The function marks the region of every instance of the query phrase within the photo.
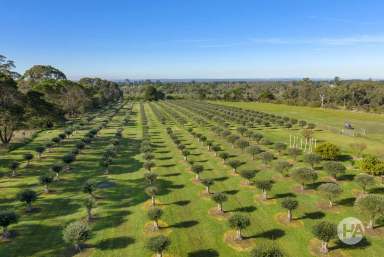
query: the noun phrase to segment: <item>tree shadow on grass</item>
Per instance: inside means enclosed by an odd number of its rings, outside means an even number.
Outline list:
[[[304,215],[298,218],[295,219],[299,220],[304,219],[309,219],[314,220],[321,219],[325,217],[325,213],[320,211],[313,211],[315,212],[310,212],[304,213]]]
[[[173,177],[181,175],[181,173],[172,173],[168,174],[162,175],[164,177]]]
[[[337,178],[339,181],[352,181],[356,175],[354,174],[345,174],[340,176]]]
[[[372,189],[371,190],[370,188],[369,193],[376,194],[384,194],[384,187],[377,187]]]
[[[338,201],[337,203],[338,205],[347,206],[353,206],[355,202],[356,198],[357,197],[348,197],[350,198],[345,198]]]
[[[199,222],[195,220],[187,220],[189,221],[185,221],[179,222],[169,226],[171,228],[189,228],[195,226],[199,224]]]
[[[264,238],[273,240],[278,239],[282,237],[286,234],[284,230],[278,229],[271,229],[255,235],[247,237],[243,237],[246,239],[255,238]]]
[[[364,237],[360,242],[354,245],[348,245],[344,243],[339,240],[338,240],[334,246],[330,246],[329,249],[330,251],[340,249],[364,249],[370,246],[372,244]]]
[[[105,239],[99,242],[95,247],[101,250],[104,250],[119,249],[127,247],[129,245],[134,243],[135,241],[136,240],[130,237],[122,236],[121,237],[117,237],[113,238]]]
[[[215,178],[212,180],[216,181],[221,182],[226,180],[230,178],[226,176],[224,176],[222,177]]]
[[[228,212],[241,212],[250,213],[255,211],[258,209],[254,206],[243,206],[245,207],[240,207],[232,210]]]
[[[269,199],[279,199],[289,197],[296,197],[296,194],[289,192],[287,193],[282,193],[276,194],[272,197]]]
[[[215,250],[213,249],[206,249],[202,250],[198,250],[193,252],[189,252],[188,255],[188,257],[219,257],[219,253]]]
[[[223,191],[222,193],[230,195],[235,195],[240,191],[238,190],[225,190],[227,191]]]

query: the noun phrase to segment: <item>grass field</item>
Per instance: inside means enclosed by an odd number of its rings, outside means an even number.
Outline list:
[[[259,160],[251,160],[250,156],[237,148],[233,148],[226,140],[211,131],[216,122],[206,119],[204,127],[196,123],[197,113],[177,102],[144,103],[144,111],[148,118],[149,136],[154,150],[156,166],[153,170],[160,176],[156,182],[160,190],[157,200],[164,213],[160,223],[162,227],[159,233],[170,236],[172,243],[165,257],[247,257],[250,249],[265,242],[274,242],[290,257],[314,256],[319,243],[311,233],[311,226],[323,219],[337,222],[348,215],[365,219],[352,205],[360,188],[349,178],[358,172],[349,167],[348,176],[340,182],[344,190],[335,209],[323,208],[325,199],[315,190],[317,183],[303,193],[294,191],[298,183],[273,171],[270,164],[264,164]],[[91,128],[100,124],[110,111],[101,112],[88,126],[44,155],[41,160],[34,159],[30,168],[21,167],[16,178],[9,177],[7,166],[10,160],[21,159],[22,154],[29,151],[60,133],[62,129],[41,132],[32,142],[14,151],[1,156],[0,165],[0,208],[14,208],[20,216],[20,221],[9,228],[13,234],[11,241],[0,241],[0,256],[50,256],[143,257],[153,254],[144,248],[146,240],[155,233],[145,230],[149,221],[146,213],[151,199],[145,194],[144,167],[140,146],[143,136],[142,118],[139,109],[139,103],[135,103],[128,125],[121,125],[128,108],[122,108],[100,132],[95,140],[81,152],[68,173],[63,172],[61,181],[51,184],[52,193],[44,195],[42,186],[38,184],[37,177],[43,173],[65,153]],[[95,219],[91,224],[92,238],[86,242],[86,249],[77,255],[71,247],[62,240],[62,229],[69,222],[87,217],[83,202],[86,195],[80,191],[87,178],[93,178],[110,186],[105,188],[101,186],[96,191],[98,206],[94,211]],[[254,186],[243,185],[244,180],[236,174],[211,151],[188,132],[188,126],[212,140],[231,155],[231,159],[238,159],[245,163],[239,169],[257,169],[256,179],[271,179],[275,182],[266,202],[259,200],[260,191]],[[203,178],[212,178],[216,183],[211,187],[211,192],[225,192],[229,201],[224,203],[225,217],[212,216],[209,211],[217,206],[210,198],[204,195],[204,186],[194,180],[195,175],[190,171],[190,166],[166,132],[169,126],[191,153],[188,159],[204,166]],[[367,240],[355,247],[347,247],[336,240],[332,242],[329,256],[374,257],[384,255],[383,230],[381,226],[375,234],[368,234]],[[225,236],[230,230],[226,218],[235,213],[243,213],[251,218],[251,226],[244,231],[245,246],[229,244],[225,241]],[[378,116],[383,120],[376,120],[377,130],[365,138],[351,138],[334,134],[321,126],[316,136],[324,140],[335,138],[334,142],[361,140],[375,143],[374,147],[369,144],[369,151],[375,152],[383,149],[381,140],[376,140],[384,127],[384,117]],[[97,162],[119,126],[123,128],[123,138],[118,155],[110,168],[110,173],[105,175]],[[289,226],[279,221],[280,214],[285,214],[285,210],[280,207],[280,200],[290,194],[300,201],[300,208],[294,212],[295,222]],[[29,214],[24,212],[25,206],[15,199],[17,192],[25,188],[32,188],[39,192],[39,198],[34,204],[36,210]],[[321,110],[314,111],[316,118],[307,117],[311,111],[304,108],[302,116],[294,116],[294,109],[283,108],[280,114],[308,120],[320,125],[338,126],[338,121],[334,118],[329,121],[322,121]],[[286,139],[290,133],[299,133],[299,131],[282,129],[270,129],[262,132],[273,140]],[[271,105],[260,106],[247,103],[224,103],[271,112],[278,112],[277,106]],[[365,125],[362,114],[352,113],[349,119],[353,123],[353,118]],[[319,167],[320,181],[328,181],[329,177]],[[165,124],[161,123],[156,113],[156,108],[166,119]],[[181,126],[176,116],[186,119],[189,123]],[[280,158],[292,161],[289,157],[272,152]],[[371,189],[380,192],[384,191],[382,185]],[[237,124],[231,124],[231,132],[236,133]],[[306,166],[300,159],[295,166]],[[367,126],[375,127],[374,122],[367,122]],[[346,114],[339,114],[342,123]]]
[[[349,151],[349,144],[359,142],[367,144],[367,153],[370,153],[384,157],[384,136],[384,114],[379,114],[341,110],[327,109],[298,106],[294,106],[279,104],[242,102],[235,102],[213,101],[211,102],[229,106],[233,106],[253,110],[276,114],[293,118],[305,120],[316,124],[321,131],[315,132],[315,137],[327,141],[333,141],[343,148],[345,151]],[[340,131],[343,127],[346,121],[350,122],[356,129],[366,129],[366,136],[362,137],[342,135],[341,136]],[[270,131],[270,134],[284,140],[289,140],[289,134],[295,134],[291,132],[285,133]]]

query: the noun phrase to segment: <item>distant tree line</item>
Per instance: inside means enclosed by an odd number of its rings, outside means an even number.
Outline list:
[[[343,108],[351,110],[356,110],[378,112],[384,112],[384,81],[362,80],[341,80],[337,77],[332,80],[315,81],[305,78],[301,80],[291,81],[261,81],[219,82],[198,82],[194,81],[188,82],[139,81],[133,82],[128,81],[124,83],[124,90],[126,94],[132,97],[137,97],[142,95],[143,86],[153,86],[163,93],[169,98],[174,98],[181,99],[186,98],[218,100],[239,101],[252,101],[278,103],[293,105],[332,108]]]
[[[12,71],[15,66],[13,61],[9,60],[0,54],[0,142],[7,145],[12,139],[15,130],[22,128],[43,128],[50,127],[57,123],[61,123],[67,119],[75,117],[80,114],[119,100],[122,96],[122,91],[117,83],[97,78],[83,78],[77,82],[68,80],[63,72],[49,65],[35,65],[26,71],[21,75]]]

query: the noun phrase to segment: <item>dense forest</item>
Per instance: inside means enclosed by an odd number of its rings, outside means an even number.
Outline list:
[[[0,139],[2,143],[7,144],[11,141],[14,131],[20,128],[42,128],[51,127],[72,118],[76,117],[80,114],[119,100],[122,96],[122,91],[117,83],[97,78],[83,78],[77,82],[68,80],[63,72],[49,65],[35,65],[26,71],[21,75],[13,71],[15,67],[15,63],[0,54]]]
[[[278,103],[307,106],[331,108],[341,108],[353,110],[380,112],[384,112],[384,81],[360,80],[342,80],[337,77],[335,79],[327,81],[326,80],[316,81],[305,78],[301,80],[283,81],[256,81],[224,82],[175,82],[147,81],[133,82],[127,81],[123,83],[126,94],[132,97],[138,97],[142,96],[143,86],[152,86],[164,93],[169,98],[188,98],[217,100],[238,101],[254,101]]]

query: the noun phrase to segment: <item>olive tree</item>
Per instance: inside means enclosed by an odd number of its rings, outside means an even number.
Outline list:
[[[328,243],[337,236],[337,226],[334,224],[326,221],[322,221],[314,226],[312,229],[312,233],[316,236],[315,237],[321,240],[321,245],[320,252],[324,254],[328,253]]]
[[[12,175],[10,176],[14,176],[13,177],[17,175],[16,170],[17,172],[17,170],[20,165],[21,164],[17,161],[13,161],[9,163],[9,166],[8,166],[11,171]]]
[[[158,191],[159,191],[157,187],[153,186],[150,186],[146,188],[145,191],[148,196],[151,197],[152,206],[155,206],[156,204],[155,198],[158,193]]]
[[[302,150],[298,148],[290,148],[288,149],[287,150],[287,154],[290,156],[296,161],[298,156],[302,154]]]
[[[312,167],[310,168],[314,168],[316,164],[320,163],[321,159],[321,158],[322,157],[317,154],[313,153],[308,153],[310,154],[306,154],[303,156],[303,160],[306,164],[307,163]]]
[[[229,157],[230,155],[226,152],[221,152],[219,155],[219,156],[223,161],[224,164],[225,162]]]
[[[61,164],[57,163],[58,164],[53,164],[50,169],[50,170],[56,174],[56,179],[59,180],[59,175],[62,170],[63,170],[63,166]]]
[[[147,182],[150,185],[154,184],[157,179],[158,175],[156,173],[152,172],[148,172],[144,174],[144,178]]]
[[[343,191],[339,184],[333,183],[322,183],[318,188],[318,189],[321,193],[325,195],[329,202],[329,207],[333,207],[333,203],[336,197],[338,197]]]
[[[239,140],[236,142],[236,146],[241,149],[241,150],[243,153],[245,149],[249,146],[249,142],[245,140]]]
[[[273,185],[272,181],[270,180],[257,180],[259,181],[255,181],[255,183],[256,187],[262,191],[262,195],[261,196],[263,200],[267,200],[267,192],[271,190]]]
[[[147,249],[155,253],[156,253],[157,257],[163,257],[163,252],[170,246],[171,242],[169,238],[163,235],[159,235],[151,238],[147,241],[146,246]]]
[[[183,151],[182,149],[182,154],[184,158],[184,160],[187,160],[189,155],[190,155],[190,151],[189,151],[185,149]]]
[[[48,185],[52,183],[54,178],[53,178],[52,174],[48,173],[47,173],[45,174],[44,174],[39,177],[39,181],[44,187],[44,191],[45,193],[49,193],[49,189]]]
[[[94,209],[97,205],[97,204],[96,200],[92,197],[87,197],[84,202],[84,207],[86,208],[87,214],[87,220],[90,221],[91,221],[93,217],[92,213],[92,209]]]
[[[271,162],[274,158],[273,154],[269,152],[263,152],[259,154],[259,157],[265,165],[266,165]]]
[[[143,166],[149,173],[152,169],[153,168],[155,167],[155,163],[150,161],[148,161],[144,163]]]
[[[8,230],[8,226],[10,225],[18,222],[18,218],[17,214],[13,211],[5,210],[0,210],[0,226],[2,227],[3,231],[2,235],[3,239],[8,239],[10,235],[9,231]]]
[[[40,159],[42,155],[45,151],[47,149],[43,146],[39,146],[35,148],[36,153],[38,154],[38,158]]]
[[[318,174],[314,170],[307,168],[297,168],[292,174],[293,179],[297,182],[301,184],[301,191],[305,191],[304,190],[305,185],[309,183],[313,183],[317,180],[318,176]]]
[[[91,197],[95,198],[94,193],[94,192],[96,189],[96,184],[94,180],[90,179],[86,181],[83,185],[82,189],[83,193],[89,194]]]
[[[261,149],[257,146],[249,146],[246,150],[248,154],[250,154],[252,156],[252,160],[255,160],[255,156],[260,153],[261,153]]]
[[[65,170],[68,171],[71,169],[70,166],[71,163],[75,161],[75,157],[76,158],[74,154],[70,153],[69,154],[65,154],[62,158],[62,160],[65,164],[66,165]]]
[[[63,233],[63,238],[65,242],[74,245],[75,249],[79,251],[81,251],[81,243],[85,242],[86,240],[90,239],[91,235],[91,231],[89,227],[85,222],[81,221],[76,221],[69,224],[64,228]]]
[[[228,200],[227,196],[223,193],[219,192],[212,194],[212,200],[218,204],[218,211],[221,213],[223,213],[223,203],[227,201]]]
[[[17,199],[18,197],[19,201],[26,203],[27,207],[27,212],[31,212],[33,210],[32,206],[32,202],[36,200],[37,198],[37,193],[34,191],[30,189],[27,189],[23,190],[17,194]]]
[[[285,256],[281,249],[279,248],[274,244],[262,244],[253,249],[250,254],[250,257],[283,257]]]
[[[274,149],[278,151],[280,155],[284,150],[285,150],[287,149],[287,145],[284,143],[278,142],[274,144]]]
[[[299,203],[298,200],[295,199],[291,197],[287,197],[282,200],[281,205],[282,207],[288,210],[288,214],[287,216],[288,222],[291,222],[292,218],[292,211],[298,208]]]
[[[158,230],[159,228],[158,220],[160,219],[163,213],[162,209],[157,207],[152,207],[148,210],[147,214],[148,218],[152,221],[154,222],[153,227],[154,230]]]
[[[367,227],[369,229],[374,229],[375,223],[375,219],[379,216],[380,216],[384,215],[384,196],[375,194],[369,194],[359,198],[358,198],[355,204],[357,207],[361,212],[369,217],[369,221]]]
[[[288,161],[284,160],[278,160],[274,162],[273,166],[275,171],[279,172],[280,173],[284,176],[287,176],[288,174],[288,172],[292,166]]]
[[[230,217],[228,221],[231,228],[235,229],[236,231],[236,240],[242,241],[241,240],[243,239],[242,234],[242,230],[246,228],[251,225],[250,219],[246,216],[239,214],[234,214],[234,215]]]
[[[251,184],[251,180],[256,176],[256,172],[255,170],[251,170],[247,169],[248,170],[241,170],[240,172],[240,176],[247,180],[247,183],[248,185]]]
[[[196,175],[195,179],[198,181],[200,180],[200,172],[201,174],[204,170],[204,167],[201,165],[194,164],[196,165],[192,165],[191,169],[193,173],[197,174]]]
[[[375,179],[372,175],[364,174],[366,173],[362,173],[360,174],[359,174],[354,177],[354,181],[361,187],[364,193],[366,193],[366,191],[369,186],[373,186],[375,183]]]
[[[30,166],[30,162],[33,158],[34,157],[32,153],[26,153],[24,154],[23,155],[23,159],[27,162],[26,167],[29,167]]]
[[[344,174],[345,174],[346,170],[346,168],[342,163],[335,161],[326,161],[328,162],[324,162],[323,167],[324,170],[331,176],[335,179]]]
[[[228,164],[232,169],[234,173],[237,173],[237,168],[241,166],[242,164],[242,162],[238,160],[230,160],[228,163]]]
[[[209,195],[210,193],[210,187],[214,184],[214,180],[213,179],[205,178],[207,179],[202,179],[201,182],[206,188],[206,191]]]

